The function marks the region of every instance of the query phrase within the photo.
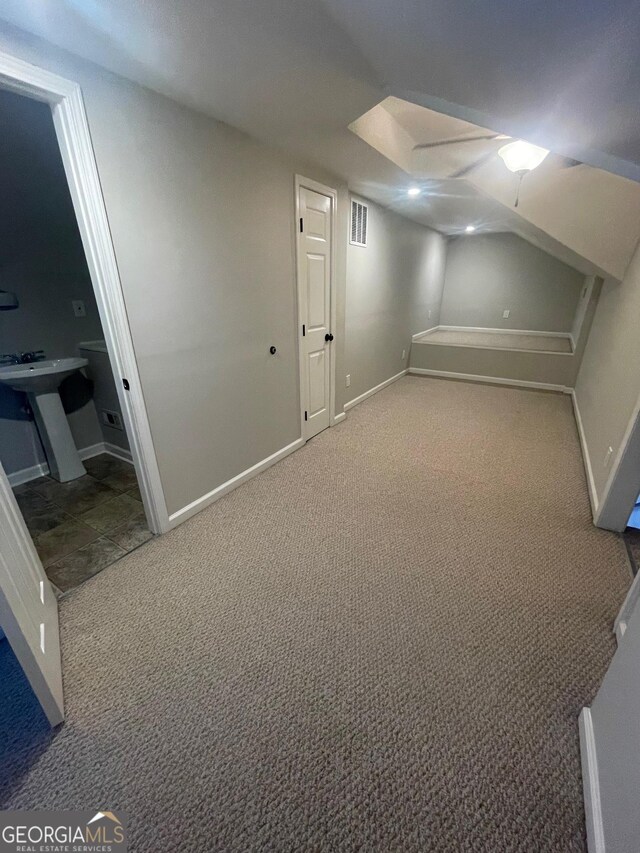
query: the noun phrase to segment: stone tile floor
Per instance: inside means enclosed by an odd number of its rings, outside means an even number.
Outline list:
[[[67,592],[151,538],[152,534],[148,529],[133,466],[106,453],[83,461],[88,475],[67,483],[61,483],[49,477],[43,477],[16,487],[14,493],[48,577],[60,594]]]

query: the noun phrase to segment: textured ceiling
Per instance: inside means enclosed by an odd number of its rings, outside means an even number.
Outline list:
[[[581,160],[608,159],[612,168],[640,175],[640,4],[626,0],[565,0],[561,3],[534,3],[522,0],[324,0],[309,3],[296,0],[150,0],[94,0],[90,4],[67,0],[0,0],[0,17],[82,56],[277,143],[308,139],[316,128],[343,128],[387,94],[414,93],[419,102],[439,100],[468,115],[471,122],[536,141],[562,153],[582,151]]]
[[[460,107],[454,114],[482,125],[533,141],[553,150],[637,177],[640,158],[640,5],[636,0],[573,0],[539,3],[523,0],[394,0],[325,0],[333,15],[371,63],[389,93],[405,97],[412,92],[420,103],[438,109],[438,100]]]
[[[357,0],[180,0],[93,0],[89,4],[71,0],[0,0],[0,20],[39,36],[71,52],[242,129],[257,138],[320,165],[347,180],[354,189],[382,203],[395,199],[400,207],[410,170],[407,164],[394,162],[347,130],[349,125],[391,94],[483,127],[536,141],[553,150],[640,180],[640,5],[636,2],[577,0],[541,4],[517,0]],[[466,200],[468,217],[496,221],[505,214],[496,200],[491,213],[486,203],[480,210],[477,192]],[[420,221],[420,213],[409,207],[403,213]],[[436,198],[451,196],[447,186]],[[402,122],[410,136],[415,130]]]

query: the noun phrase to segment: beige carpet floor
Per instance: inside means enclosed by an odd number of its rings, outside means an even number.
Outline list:
[[[566,337],[545,336],[494,332],[485,332],[469,330],[463,331],[443,330],[429,331],[419,338],[418,342],[433,344],[476,346],[486,348],[492,348],[572,353],[570,340]]]
[[[73,591],[60,603],[68,721],[49,744],[32,737],[4,763],[3,805],[24,808],[111,808],[128,813],[134,851],[482,851],[488,853],[585,850],[577,719],[581,707],[592,700],[615,648],[610,627],[631,580],[620,537],[593,527],[571,404],[566,396],[408,376],[349,412],[347,420],[169,534],[150,542]]]

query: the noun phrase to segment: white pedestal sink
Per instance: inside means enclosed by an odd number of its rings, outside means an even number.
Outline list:
[[[37,426],[44,448],[51,476],[63,483],[85,475],[86,470],[78,454],[61,401],[58,388],[63,379],[88,364],[87,359],[75,357],[49,360],[0,367],[0,381],[18,391],[26,392],[35,417]]]

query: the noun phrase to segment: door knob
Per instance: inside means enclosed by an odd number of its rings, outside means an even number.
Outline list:
[[[333,341],[334,337],[331,333],[327,333],[326,335],[325,333],[325,341],[328,342]]]

